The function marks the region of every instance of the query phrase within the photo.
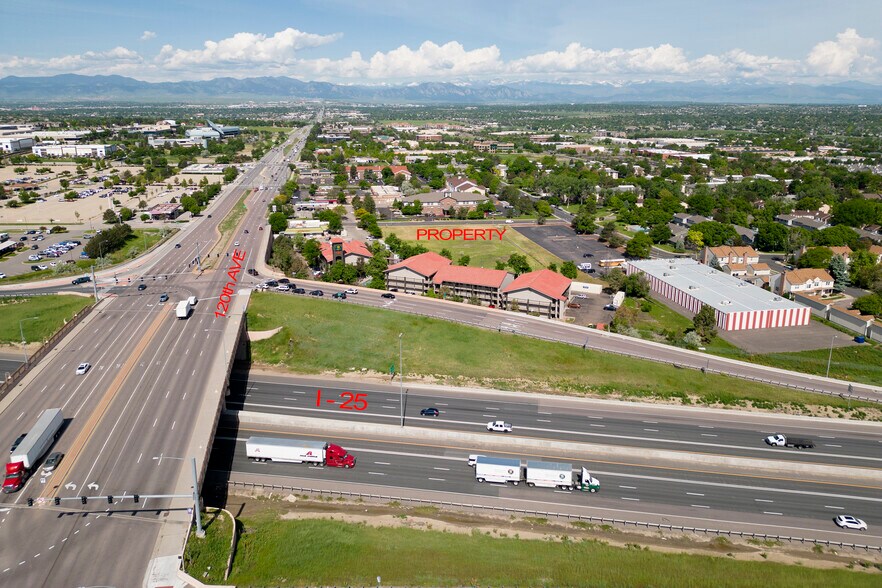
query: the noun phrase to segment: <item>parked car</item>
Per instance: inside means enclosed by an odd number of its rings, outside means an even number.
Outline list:
[[[5,273],[1,272],[0,273],[0,279],[6,278],[8,276]]]
[[[580,309],[581,307],[581,303],[571,302],[567,304],[567,307],[573,309]]]
[[[164,302],[168,301],[169,297],[167,293],[164,293],[160,296],[159,301],[160,303],[164,303]]]
[[[87,362],[82,362],[84,363],[79,364],[77,368],[76,369],[76,375],[83,375],[87,373],[91,367],[91,364]]]
[[[381,296],[383,298],[391,299],[395,299],[395,295],[389,292],[384,292],[386,293],[382,293]]]
[[[39,270],[44,270],[49,269],[49,266],[48,266],[44,264],[41,264],[37,266]]]
[[[487,430],[495,432],[503,432],[505,433],[512,432],[513,428],[512,425],[501,420],[498,420],[487,423]]]
[[[591,253],[584,253],[582,257],[585,258],[589,258],[595,256]]]
[[[287,278],[281,278],[283,279],[279,279],[278,282],[280,284],[290,284],[290,280]]]
[[[843,528],[866,531],[868,527],[864,521],[850,515],[838,515],[834,520],[836,525]]]
[[[437,408],[431,407],[425,408],[420,411],[420,416],[427,416],[436,417],[440,415],[440,412]]]
[[[277,291],[282,292],[286,292],[290,291],[290,286],[286,283],[280,283],[276,288]]]
[[[233,245],[235,246],[233,247],[239,247],[240,244],[239,241],[235,241]]]

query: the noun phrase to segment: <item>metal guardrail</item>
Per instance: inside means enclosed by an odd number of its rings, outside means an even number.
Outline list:
[[[846,393],[840,393],[822,389],[804,386],[768,379],[760,378],[736,372],[710,368],[705,365],[695,365],[637,354],[619,350],[608,349],[576,342],[564,341],[555,338],[499,327],[498,332],[507,332],[536,339],[564,344],[639,359],[647,360],[680,368],[692,369],[704,373],[712,373],[799,390],[843,398],[843,399],[882,404],[880,399]],[[487,330],[489,328],[479,321],[470,321],[448,317],[435,317],[443,320],[480,328]],[[396,308],[396,312],[405,313],[420,316],[433,316],[433,315],[412,310]],[[717,356],[706,356],[712,360]],[[761,364],[754,364],[763,367],[769,367]],[[359,303],[365,306],[370,306],[365,303]],[[850,389],[854,386],[849,384]]]
[[[497,512],[554,518],[572,519],[592,523],[640,527],[651,529],[699,533],[710,535],[756,539],[760,540],[796,542],[846,549],[882,552],[882,546],[875,546],[818,539],[747,532],[663,524],[612,518],[525,509],[520,509],[501,506],[492,506],[436,500],[334,490],[327,490],[251,482],[226,481],[228,486],[272,491],[276,490],[377,500],[398,501],[461,508],[484,510]]]

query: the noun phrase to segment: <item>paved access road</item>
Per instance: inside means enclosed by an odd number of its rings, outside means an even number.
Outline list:
[[[168,506],[186,509],[187,501],[149,498],[145,495],[180,493],[182,475],[186,494],[189,463],[184,463],[206,440],[191,440],[193,423],[199,418],[207,382],[226,369],[225,358],[231,351],[220,340],[228,319],[214,314],[217,298],[228,280],[226,253],[236,249],[232,242],[221,244],[220,271],[200,275],[192,263],[193,255],[218,239],[217,227],[245,191],[239,184],[223,192],[198,221],[185,226],[179,234],[130,266],[101,274],[97,280],[105,301],[30,373],[22,387],[3,400],[0,424],[5,444],[29,429],[43,409],[61,407],[67,423],[53,449],[66,454],[58,469],[50,477],[33,476],[19,493],[0,495],[0,509],[6,509],[0,519],[0,585],[36,586],[141,585],[157,541],[161,522],[169,516]],[[252,184],[273,186],[272,174],[260,163],[238,181],[248,188],[249,222],[259,225],[266,209],[256,205],[263,194],[273,189],[250,191]],[[184,321],[175,318],[174,304],[192,294],[201,299],[191,317]],[[259,250],[257,234],[240,244],[246,254]],[[263,162],[278,165],[284,156],[280,148],[269,152]],[[74,370],[81,361],[93,364],[89,373],[76,377]],[[24,505],[28,497],[49,501],[30,508]],[[63,500],[56,508],[50,500],[56,496]],[[76,497],[91,497],[85,506]],[[163,292],[169,296],[168,302],[159,302]],[[295,138],[307,132],[308,128],[295,132]],[[133,494],[142,495],[135,504]]]
[[[654,467],[637,467],[612,463],[592,464],[557,458],[576,467],[585,466],[601,481],[601,491],[596,494],[477,483],[472,469],[466,464],[467,452],[421,443],[397,444],[356,437],[321,439],[340,444],[357,458],[355,469],[325,468],[310,465],[250,462],[245,455],[245,441],[250,435],[317,439],[295,431],[283,433],[265,429],[220,427],[208,471],[222,481],[230,470],[232,478],[303,487],[331,487],[359,492],[409,497],[435,497],[445,500],[473,503],[492,499],[492,504],[559,512],[568,511],[580,514],[713,528],[738,530],[878,545],[882,542],[882,498],[877,489],[740,475],[730,476]],[[867,521],[870,532],[840,531],[831,519],[842,513],[857,515]],[[492,453],[503,458],[523,456]],[[542,458],[554,462],[554,454]]]
[[[496,393],[419,385],[416,389],[406,385],[405,406],[405,425],[484,433],[488,421],[503,420],[512,424],[517,435],[538,438],[778,460],[792,460],[826,464],[877,468],[882,466],[882,424],[792,417],[730,411],[536,395]],[[229,409],[397,425],[401,421],[400,384],[366,383],[293,376],[233,374],[227,405]],[[815,439],[816,446],[812,451],[770,447],[763,442],[764,437],[777,432]],[[430,406],[441,411],[438,417],[420,416],[420,411]]]

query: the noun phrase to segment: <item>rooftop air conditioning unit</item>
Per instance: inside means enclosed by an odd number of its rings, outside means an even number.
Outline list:
[[[665,276],[670,276],[673,275],[667,272],[664,272],[663,274],[663,278]]]
[[[695,290],[699,289],[699,287],[694,285],[691,285],[687,287],[689,288],[687,289],[691,290]]]
[[[721,305],[731,305],[731,301],[727,300],[722,300],[721,303]]]

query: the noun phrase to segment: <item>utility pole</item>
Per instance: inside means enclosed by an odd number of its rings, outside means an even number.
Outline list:
[[[200,272],[202,271],[200,250],[198,241],[196,244],[196,259],[198,267]]]
[[[192,463],[193,485],[193,490],[194,512],[197,527],[196,532],[196,536],[200,538],[205,536],[201,521],[201,514],[200,501],[198,489],[198,481],[196,459],[195,456],[190,463]]]
[[[94,263],[91,267],[91,274],[93,286],[93,292],[95,299],[96,303],[100,301],[99,300],[97,289],[97,283],[96,281],[97,279],[95,275],[94,268]]]
[[[399,333],[399,370],[400,392],[401,418],[401,426],[404,427],[405,421],[405,409],[403,385],[402,341],[403,333]]]

